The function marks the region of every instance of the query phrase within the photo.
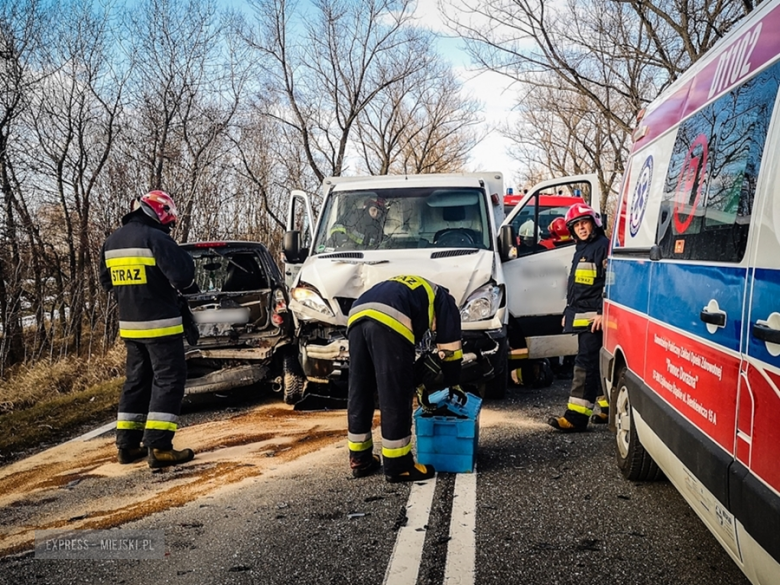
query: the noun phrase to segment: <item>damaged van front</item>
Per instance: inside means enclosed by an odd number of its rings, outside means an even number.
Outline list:
[[[323,201],[315,230],[308,230],[314,223],[307,194],[293,191],[284,248],[291,288],[290,310],[294,316],[302,371],[309,382],[322,384],[345,379],[349,368],[349,348],[346,331],[348,313],[354,301],[365,291],[381,281],[403,274],[419,275],[450,290],[461,311],[464,351],[463,380],[485,395],[504,396],[507,382],[506,294],[502,264],[497,249],[496,229],[503,215],[503,179],[500,173],[467,173],[461,174],[358,177],[325,179],[322,192]]]

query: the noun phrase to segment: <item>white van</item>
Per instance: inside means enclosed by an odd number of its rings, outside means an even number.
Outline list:
[[[604,305],[604,345],[600,362],[604,389],[610,396],[610,425],[616,431],[618,464],[626,477],[633,480],[654,479],[665,473],[753,584],[780,584],[780,190],[780,120],[778,102],[780,72],[780,1],[765,2],[651,105],[637,123],[615,224]]]
[[[548,245],[550,221],[565,214],[567,201],[581,201],[580,196],[598,202],[599,192],[595,175],[583,175],[544,182],[534,187],[504,219],[504,177],[498,172],[352,177],[325,178],[321,192],[323,204],[316,220],[308,195],[302,191],[292,191],[284,246],[286,278],[291,290],[290,307],[296,322],[301,372],[285,372],[285,388],[307,383],[324,384],[347,379],[349,355],[346,325],[350,306],[360,294],[378,282],[402,274],[417,274],[449,289],[460,309],[464,343],[463,382],[488,397],[499,398],[506,394],[508,358],[533,359],[576,353],[576,338],[562,334],[560,325],[566,297],[566,283],[574,247]],[[381,200],[383,209],[381,237],[373,240],[370,227],[358,227],[368,202]],[[521,222],[525,227],[526,245],[516,239]],[[573,196],[549,197],[544,193],[560,191]]]
[[[443,174],[325,178],[322,187],[322,204],[316,222],[308,195],[302,191],[292,191],[284,247],[287,277],[291,290],[290,309],[295,317],[302,377],[309,383],[322,384],[346,380],[349,366],[349,352],[346,328],[349,309],[360,294],[379,282],[403,274],[419,275],[447,288],[460,308],[464,343],[463,381],[482,387],[482,394],[503,397],[507,387],[506,289],[496,235],[503,216],[503,174],[496,172]],[[382,212],[376,238],[364,224],[371,203],[381,202]]]

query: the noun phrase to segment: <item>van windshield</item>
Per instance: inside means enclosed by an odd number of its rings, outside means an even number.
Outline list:
[[[326,201],[314,248],[315,253],[385,249],[440,248],[467,248],[492,249],[492,240],[484,193],[480,188],[442,187],[390,189],[339,191],[332,193]]]

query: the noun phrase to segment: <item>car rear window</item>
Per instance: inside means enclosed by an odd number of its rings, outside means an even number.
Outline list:
[[[241,251],[231,251],[208,249],[189,250],[195,262],[195,281],[202,292],[243,292],[268,288],[268,280],[255,254],[251,252]]]

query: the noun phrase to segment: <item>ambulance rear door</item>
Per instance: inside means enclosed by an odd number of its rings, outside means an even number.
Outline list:
[[[780,518],[780,195],[777,189],[780,173],[778,156],[766,156],[767,151],[777,153],[780,148],[780,129],[776,119],[765,151],[764,162],[767,180],[762,179],[753,214],[754,243],[749,274],[749,313],[744,330],[743,358],[740,374],[735,449],[736,460],[730,474],[731,509],[740,522],[739,527],[750,533],[750,538],[740,537],[741,548],[746,562],[765,583],[777,577],[777,564],[780,560],[780,536],[777,529]],[[767,558],[767,553],[774,558],[774,563]]]

